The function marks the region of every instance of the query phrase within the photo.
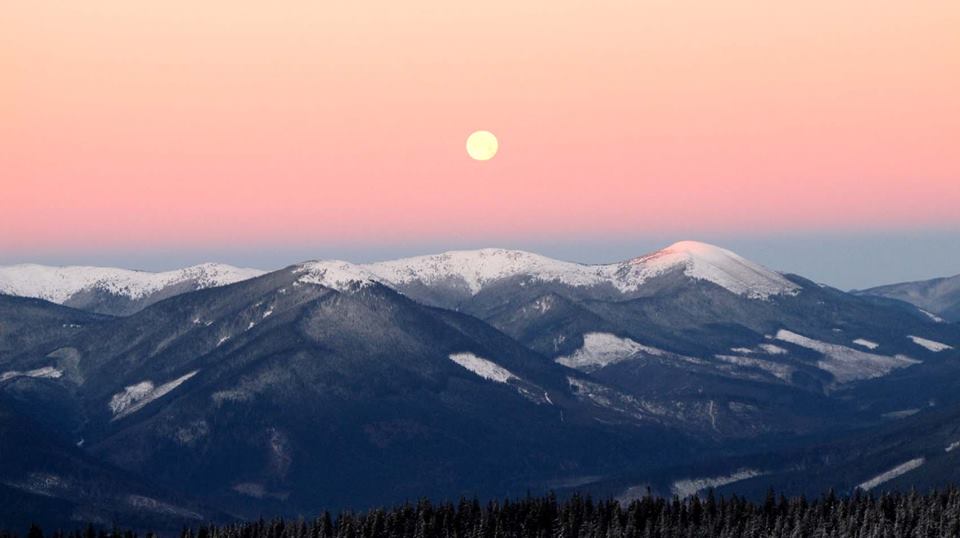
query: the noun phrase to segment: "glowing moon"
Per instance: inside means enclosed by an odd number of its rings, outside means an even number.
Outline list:
[[[484,161],[488,160],[494,157],[498,150],[498,141],[495,135],[488,131],[481,130],[474,132],[467,138],[466,145],[466,149],[469,156],[475,160]]]

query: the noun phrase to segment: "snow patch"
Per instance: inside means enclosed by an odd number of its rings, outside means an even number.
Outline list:
[[[158,399],[169,393],[194,376],[200,370],[195,370],[187,374],[157,387],[149,380],[125,387],[124,391],[113,395],[109,403],[109,407],[113,414],[115,420],[131,414],[141,409],[153,401]]]
[[[781,347],[774,344],[764,343],[758,345],[758,348],[762,350],[768,354],[775,355],[779,355],[788,354],[787,350]]]
[[[617,336],[610,333],[591,332],[583,335],[583,346],[570,355],[556,358],[555,362],[565,366],[583,371],[592,371],[608,365],[627,360],[640,353],[644,353],[655,356],[664,356],[665,352],[659,349],[643,345],[631,339]]]
[[[722,361],[740,366],[757,368],[766,372],[786,382],[790,382],[795,369],[790,366],[755,358],[749,357],[725,355],[715,355],[716,358]]]
[[[751,478],[765,474],[755,469],[741,469],[731,474],[713,477],[679,480],[674,482],[671,487],[671,492],[682,499],[698,493],[709,488],[714,488]]]
[[[62,371],[53,367],[44,367],[27,371],[8,371],[0,374],[0,382],[1,382],[20,377],[55,379],[62,377],[63,373]]]
[[[226,402],[242,402],[251,400],[253,398],[253,394],[248,391],[236,389],[230,389],[228,390],[218,391],[211,394],[211,399],[219,406]]]
[[[477,356],[472,353],[466,352],[449,354],[449,359],[466,369],[485,379],[501,383],[506,383],[513,379],[519,379],[518,377],[506,369],[491,361]]]
[[[533,305],[536,310],[541,314],[544,314],[552,308],[554,301],[550,296],[544,296],[546,297],[541,297],[536,300]]]
[[[933,321],[939,323],[945,323],[945,320],[938,316],[926,310],[917,308],[919,311],[928,317]]]
[[[572,391],[578,399],[589,401],[595,405],[606,408],[637,419],[649,419],[647,411],[637,399],[632,396],[625,394],[595,382],[568,376],[567,380]]]
[[[899,419],[908,417],[916,414],[921,410],[917,408],[913,408],[911,409],[907,409],[895,411],[890,412],[882,414],[882,417],[892,419]]]
[[[35,494],[50,497],[61,497],[75,490],[75,484],[61,476],[48,473],[36,472],[27,475],[23,480],[16,482],[5,482],[6,485]]]
[[[864,347],[871,350],[877,349],[879,346],[879,344],[872,341],[861,338],[858,338],[854,340],[853,339],[853,343]]]
[[[818,367],[831,373],[839,384],[864,379],[870,379],[883,376],[895,369],[907,367],[921,362],[903,355],[887,356],[869,353],[837,344],[828,343],[809,338],[782,328],[776,335],[776,339],[787,342],[816,351],[822,354],[824,358],[817,362]]]
[[[652,492],[652,489],[648,483],[631,486],[624,490],[620,495],[616,497],[616,501],[622,504],[627,504],[633,501],[642,499]]]
[[[882,484],[900,476],[921,466],[926,460],[921,457],[910,460],[872,478],[856,486],[864,491],[868,491]]]
[[[918,345],[932,352],[941,352],[941,351],[953,349],[953,346],[917,336],[909,335],[908,338]]]
[[[149,497],[138,495],[127,495],[126,500],[129,505],[139,510],[152,512],[165,515],[174,516],[196,520],[202,520],[203,516],[195,512]]]
[[[485,379],[499,383],[509,384],[513,386],[522,397],[538,405],[542,404],[553,405],[548,393],[540,387],[525,381],[508,370],[489,360],[479,357],[472,353],[466,352],[449,354],[449,359],[466,369]]]

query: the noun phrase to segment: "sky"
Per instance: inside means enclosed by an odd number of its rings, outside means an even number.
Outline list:
[[[628,257],[683,239],[711,240],[774,267],[847,288],[960,272],[960,3],[955,0],[808,2],[653,0],[574,2],[531,0],[363,2],[177,0],[69,2],[36,0],[0,5],[0,262],[95,263],[155,269],[211,259],[268,268],[309,258],[338,256],[356,261],[480,246],[519,247],[578,261],[596,262]],[[500,152],[490,161],[472,161],[463,147],[469,133],[489,129],[499,138]]]

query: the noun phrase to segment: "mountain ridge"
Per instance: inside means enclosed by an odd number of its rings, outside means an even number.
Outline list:
[[[339,287],[352,281],[359,283],[378,281],[396,288],[416,282],[431,284],[446,280],[458,280],[474,296],[488,284],[508,278],[523,276],[578,287],[610,285],[621,293],[635,292],[650,279],[678,268],[692,278],[713,282],[735,293],[756,298],[795,292],[800,288],[779,274],[725,249],[697,241],[680,241],[660,250],[623,261],[605,264],[592,264],[564,261],[526,251],[497,248],[446,251],[438,254],[416,256],[363,264],[340,260],[313,260],[295,264],[313,280]],[[75,266],[56,267],[33,264],[0,266],[0,293],[44,299],[60,304],[68,304],[73,297],[84,291],[95,289],[137,301],[166,287],[195,280],[197,289],[230,284],[265,274],[262,270],[240,268],[220,263],[206,263],[172,271],[152,272],[105,267]]]
[[[265,271],[241,268],[219,263],[204,263],[170,271],[153,272],[107,267],[83,266],[48,266],[36,264],[22,264],[0,267],[0,294],[41,299],[58,304],[109,315],[127,315],[165,298],[181,293],[225,285],[262,275]]]
[[[930,279],[889,284],[851,292],[860,295],[875,296],[898,300],[912,304],[933,316],[951,322],[960,322],[960,275]]]

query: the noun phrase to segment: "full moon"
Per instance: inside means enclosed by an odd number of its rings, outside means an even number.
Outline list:
[[[484,161],[488,160],[494,157],[498,150],[498,141],[495,135],[488,131],[482,130],[474,132],[467,138],[466,145],[466,149],[469,156],[475,160]]]

